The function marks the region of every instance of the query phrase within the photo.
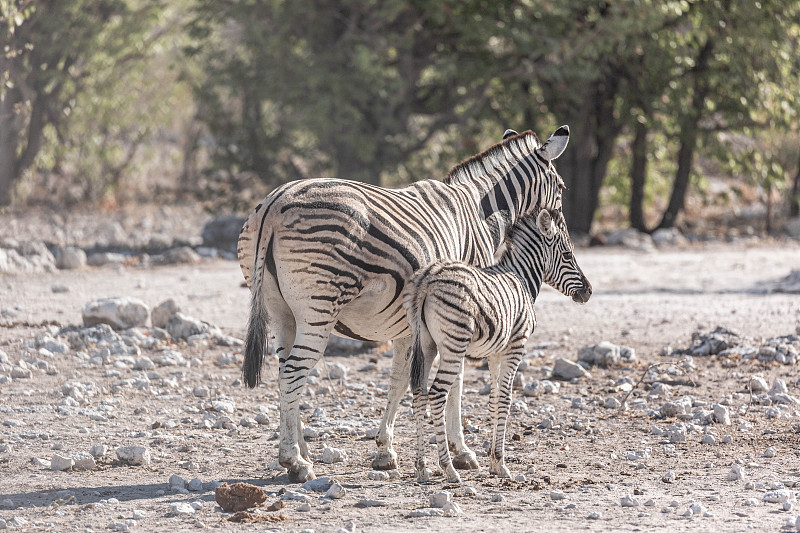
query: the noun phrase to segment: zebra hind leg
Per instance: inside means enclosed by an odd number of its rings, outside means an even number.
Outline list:
[[[410,336],[394,340],[393,347],[394,355],[392,361],[387,404],[376,439],[377,452],[372,462],[372,468],[378,470],[391,470],[398,468],[397,454],[393,448],[393,431],[399,404],[406,392],[409,380],[410,358],[409,359]]]
[[[461,483],[461,478],[452,463],[447,441],[447,430],[445,416],[445,410],[448,396],[463,360],[463,353],[455,354],[445,352],[440,354],[440,365],[435,378],[429,392],[431,412],[436,433],[436,438],[439,457],[439,463],[449,483]]]
[[[446,417],[448,445],[452,455],[452,461],[455,468],[462,470],[471,470],[478,469],[479,466],[476,454],[467,446],[464,438],[463,427],[461,417],[461,398],[463,387],[463,362],[457,379],[456,379],[448,396]]]
[[[288,470],[289,480],[293,482],[304,482],[315,478],[312,463],[307,459],[308,453],[302,434],[302,426],[299,413],[299,405],[308,374],[321,357],[326,346],[329,334],[315,331],[298,331],[294,344],[286,358],[281,361],[279,380],[281,416],[280,427],[279,462]]]

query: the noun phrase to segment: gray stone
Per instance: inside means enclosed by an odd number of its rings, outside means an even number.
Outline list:
[[[305,490],[316,492],[327,492],[333,484],[333,480],[328,477],[321,477],[305,482],[302,486]]]
[[[557,358],[554,363],[552,374],[554,378],[569,380],[588,377],[590,376],[589,372],[584,369],[583,367],[572,361],[562,358]]]
[[[342,450],[335,448],[325,446],[319,460],[324,463],[329,464],[337,463],[342,462],[346,463],[348,458],[346,453]]]
[[[164,264],[195,264],[201,262],[201,257],[190,247],[184,246],[182,247],[174,248],[166,251],[157,258],[152,258]]]
[[[174,300],[170,298],[157,305],[151,312],[152,326],[165,329],[173,315],[174,315],[182,310],[180,308]]]
[[[195,492],[204,490],[203,489],[203,482],[198,478],[193,478],[187,483],[186,488],[190,491],[195,491]]]
[[[146,326],[149,316],[149,308],[140,300],[128,297],[104,298],[87,303],[82,312],[84,326],[93,326],[99,324],[108,324],[113,328],[119,330]]]
[[[438,508],[442,508],[448,503],[452,501],[452,494],[447,491],[441,491],[431,495],[429,499],[431,507]]]
[[[203,334],[209,332],[209,325],[199,320],[182,314],[183,313],[177,312],[170,319],[165,328],[174,339],[186,339],[191,336]]]
[[[684,244],[688,241],[687,240],[678,229],[673,227],[674,228],[661,228],[654,231],[651,235],[652,241],[657,246],[679,245]]]
[[[82,249],[74,247],[57,248],[55,253],[56,267],[61,270],[72,269],[79,269],[87,265],[87,258],[86,254]]]
[[[175,503],[170,503],[170,513],[176,515],[192,515],[196,513],[195,508],[190,504],[183,502],[179,502]]]
[[[346,489],[341,485],[337,483],[333,483],[329,488],[326,493],[326,497],[333,499],[339,499],[343,498],[346,494]]]
[[[89,452],[93,457],[98,458],[104,457],[108,452],[108,445],[93,445]]]
[[[236,253],[238,237],[247,218],[236,216],[222,216],[213,219],[205,224],[201,233],[204,246],[216,248],[231,252]]]
[[[784,228],[789,236],[796,239],[800,239],[800,217],[796,217],[789,220]]]

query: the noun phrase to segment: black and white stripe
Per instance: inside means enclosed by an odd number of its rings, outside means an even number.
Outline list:
[[[303,438],[298,404],[308,372],[322,356],[331,332],[354,339],[377,340],[395,339],[395,353],[406,353],[410,333],[402,306],[402,289],[414,272],[432,262],[446,257],[481,266],[490,265],[515,214],[539,207],[554,209],[560,207],[563,182],[549,160],[563,152],[568,140],[563,127],[542,146],[532,131],[514,135],[454,168],[445,182],[425,180],[397,190],[338,179],[312,179],[289,183],[275,190],[258,205],[245,224],[239,237],[239,257],[242,273],[253,291],[243,370],[246,385],[254,388],[260,381],[260,373],[269,334],[273,333],[279,361],[279,383],[281,398],[280,463],[289,469],[291,479],[304,480],[314,476]],[[375,467],[396,467],[396,455],[391,448],[394,419],[408,380],[408,364],[403,356],[394,360],[389,401],[377,440],[380,452]],[[458,426],[453,432],[457,449],[471,456]],[[495,216],[491,209],[502,206],[505,214]]]
[[[404,295],[405,307],[412,332],[411,351],[411,384],[414,395],[413,407],[418,437],[416,469],[419,479],[427,480],[429,473],[425,464],[424,414],[429,400],[436,434],[440,465],[451,483],[460,483],[460,477],[453,466],[448,447],[445,408],[453,384],[462,372],[464,358],[489,359],[491,392],[490,409],[493,425],[490,453],[490,472],[501,477],[510,477],[504,461],[504,437],[511,399],[513,377],[525,352],[525,344],[535,328],[534,303],[544,281],[579,303],[587,302],[591,294],[591,286],[575,260],[572,243],[564,226],[560,211],[556,213],[558,224],[553,220],[550,211],[543,209],[536,215],[523,216],[512,228],[498,264],[483,269],[457,261],[440,260],[418,271],[407,284]],[[438,349],[440,357],[439,366],[429,391],[425,382]]]

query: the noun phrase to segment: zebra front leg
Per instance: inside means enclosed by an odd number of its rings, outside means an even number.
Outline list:
[[[389,470],[398,468],[397,455],[393,447],[393,431],[399,404],[405,394],[408,387],[409,380],[410,360],[409,355],[410,337],[395,339],[393,345],[394,355],[392,359],[392,367],[390,378],[387,403],[376,439],[378,450],[376,455],[372,462],[372,468],[379,470]]]
[[[498,365],[498,378],[496,384],[497,393],[492,392],[494,402],[496,407],[493,411],[493,427],[490,451],[490,472],[502,478],[510,478],[511,474],[504,461],[504,446],[507,423],[512,397],[513,379],[520,361],[525,352],[509,355],[501,360]]]
[[[461,413],[461,401],[463,386],[464,367],[462,362],[458,377],[454,383],[448,398],[445,417],[447,426],[448,447],[453,454],[452,461],[455,468],[465,470],[477,469],[479,467],[476,454],[467,446],[465,441]]]

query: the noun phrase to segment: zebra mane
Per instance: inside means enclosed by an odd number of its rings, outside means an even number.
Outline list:
[[[468,182],[479,176],[487,176],[499,178],[506,169],[512,167],[522,159],[542,145],[534,131],[528,130],[519,134],[511,136],[496,144],[484,151],[462,162],[453,168],[443,182],[449,184],[455,184]],[[503,171],[498,173],[498,169]]]

